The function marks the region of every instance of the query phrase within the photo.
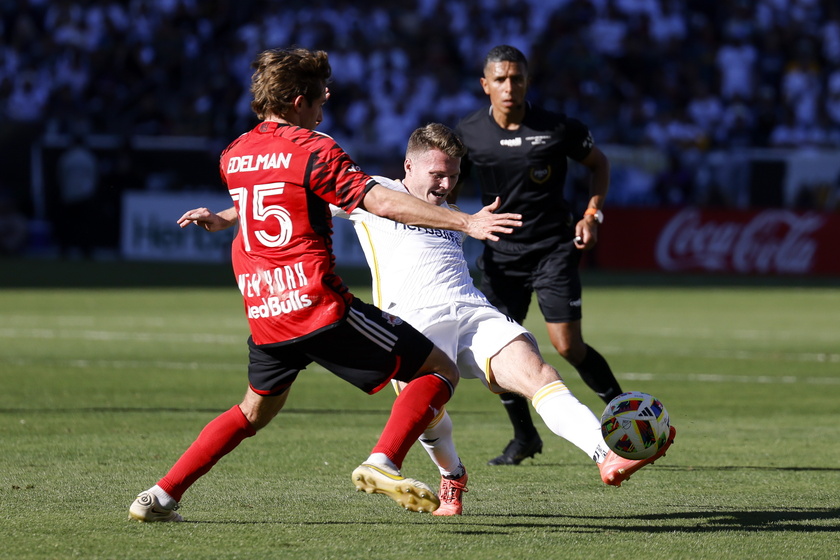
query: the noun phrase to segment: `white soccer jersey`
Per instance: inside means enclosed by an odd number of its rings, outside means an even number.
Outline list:
[[[371,271],[374,303],[382,309],[405,320],[427,336],[459,365],[462,377],[479,377],[495,390],[499,390],[487,376],[490,358],[520,334],[528,334],[524,328],[499,312],[474,285],[462,248],[466,233],[410,226],[377,216],[358,207],[350,214],[331,206],[333,216],[349,218],[353,223]],[[376,176],[375,181],[390,189],[408,193],[402,182]]]
[[[361,209],[356,209],[348,217],[353,223],[371,271],[373,284],[373,302],[383,310],[408,320],[406,312],[457,302],[488,303],[485,297],[474,285],[462,249],[466,234],[454,231],[411,226],[380,217]],[[396,191],[408,192],[401,182],[378,176],[373,178],[382,185]],[[333,207],[333,216],[347,217],[346,213]]]

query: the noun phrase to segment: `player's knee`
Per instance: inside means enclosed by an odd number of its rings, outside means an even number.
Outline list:
[[[424,372],[434,372],[448,381],[454,390],[460,378],[460,374],[457,365],[441,350],[435,346],[424,365]]]
[[[573,360],[573,354],[570,347],[566,345],[556,345],[555,347],[559,355],[567,361],[572,362]]]
[[[586,352],[586,347],[582,342],[578,343],[574,341],[564,340],[553,341],[556,350],[566,361],[573,365],[579,364],[584,359]]]
[[[449,367],[440,367],[433,372],[447,381],[453,394],[458,384],[460,377],[459,371],[456,365],[454,363]]]
[[[454,370],[438,371],[437,373],[446,379],[449,383],[453,391],[457,386],[460,379],[460,375],[456,365]]]
[[[239,406],[243,414],[254,429],[258,431],[270,423],[273,418],[277,415],[282,408],[287,398],[289,392],[288,389],[279,395],[267,397],[249,391]]]
[[[539,370],[539,381],[542,386],[552,383],[561,379],[559,372],[552,366],[544,362],[543,362]]]

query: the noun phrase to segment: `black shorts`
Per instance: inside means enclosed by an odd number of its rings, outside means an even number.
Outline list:
[[[354,299],[346,318],[336,325],[303,340],[281,345],[255,345],[252,339],[247,340],[250,347],[248,375],[251,389],[264,396],[278,395],[290,387],[300,372],[314,361],[332,373],[368,393],[373,394],[385,386],[392,379],[408,381],[416,374],[433,349],[433,343],[410,325],[370,304]]]
[[[512,254],[502,253],[486,247],[479,261],[479,267],[483,272],[480,288],[494,306],[519,323],[523,323],[527,314],[533,292],[536,292],[538,304],[545,321],[551,323],[566,323],[582,319],[582,290],[579,271],[581,252],[571,240],[555,243],[552,249],[537,252]]]

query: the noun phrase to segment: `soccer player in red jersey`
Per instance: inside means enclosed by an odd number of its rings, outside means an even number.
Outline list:
[[[410,447],[452,395],[459,377],[458,368],[447,355],[407,323],[355,298],[334,270],[330,203],[349,212],[358,207],[401,223],[460,231],[483,241],[521,225],[518,214],[492,214],[499,200],[471,216],[428,204],[409,195],[385,188],[363,172],[329,136],[313,131],[321,121],[331,71],[326,52],[297,48],[267,50],[258,56],[252,81],[253,109],[262,122],[235,140],[222,154],[220,171],[235,206],[216,215],[204,208],[188,211],[178,222],[183,228],[193,222],[212,232],[239,222],[239,230],[232,246],[232,264],[250,326],[248,385],[243,401],[210,422],[164,477],[137,497],[129,508],[129,518],[141,521],[183,521],[176,510],[183,493],[224,456],[269,423],[285,404],[292,382],[313,361],[367,393],[374,393],[393,380],[407,382],[371,455],[351,475],[358,490],[387,495],[408,510],[431,512],[439,506],[439,499],[425,483],[401,476],[400,467]]]

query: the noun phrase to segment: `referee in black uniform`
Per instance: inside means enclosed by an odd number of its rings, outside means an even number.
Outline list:
[[[490,99],[490,107],[481,109],[464,117],[455,128],[469,150],[462,162],[462,179],[477,181],[485,205],[501,196],[500,212],[522,213],[524,226],[494,242],[486,241],[479,265],[483,273],[481,289],[496,307],[520,324],[524,321],[534,291],[553,346],[579,373],[588,386],[607,403],[622,391],[606,360],[583,340],[581,328],[581,285],[578,267],[582,250],[591,249],[597,241],[598,227],[603,221],[602,207],[609,187],[610,162],[594,143],[588,128],[578,120],[528,104],[525,100],[528,83],[528,63],[522,52],[512,46],[500,45],[490,50],[485,59],[481,86]],[[490,465],[516,464],[542,451],[542,441],[532,421],[527,399],[512,392],[500,395],[514,427],[514,436],[501,455],[489,461]],[[591,175],[590,198],[584,215],[578,220],[563,193],[567,169],[567,157],[586,165]]]

